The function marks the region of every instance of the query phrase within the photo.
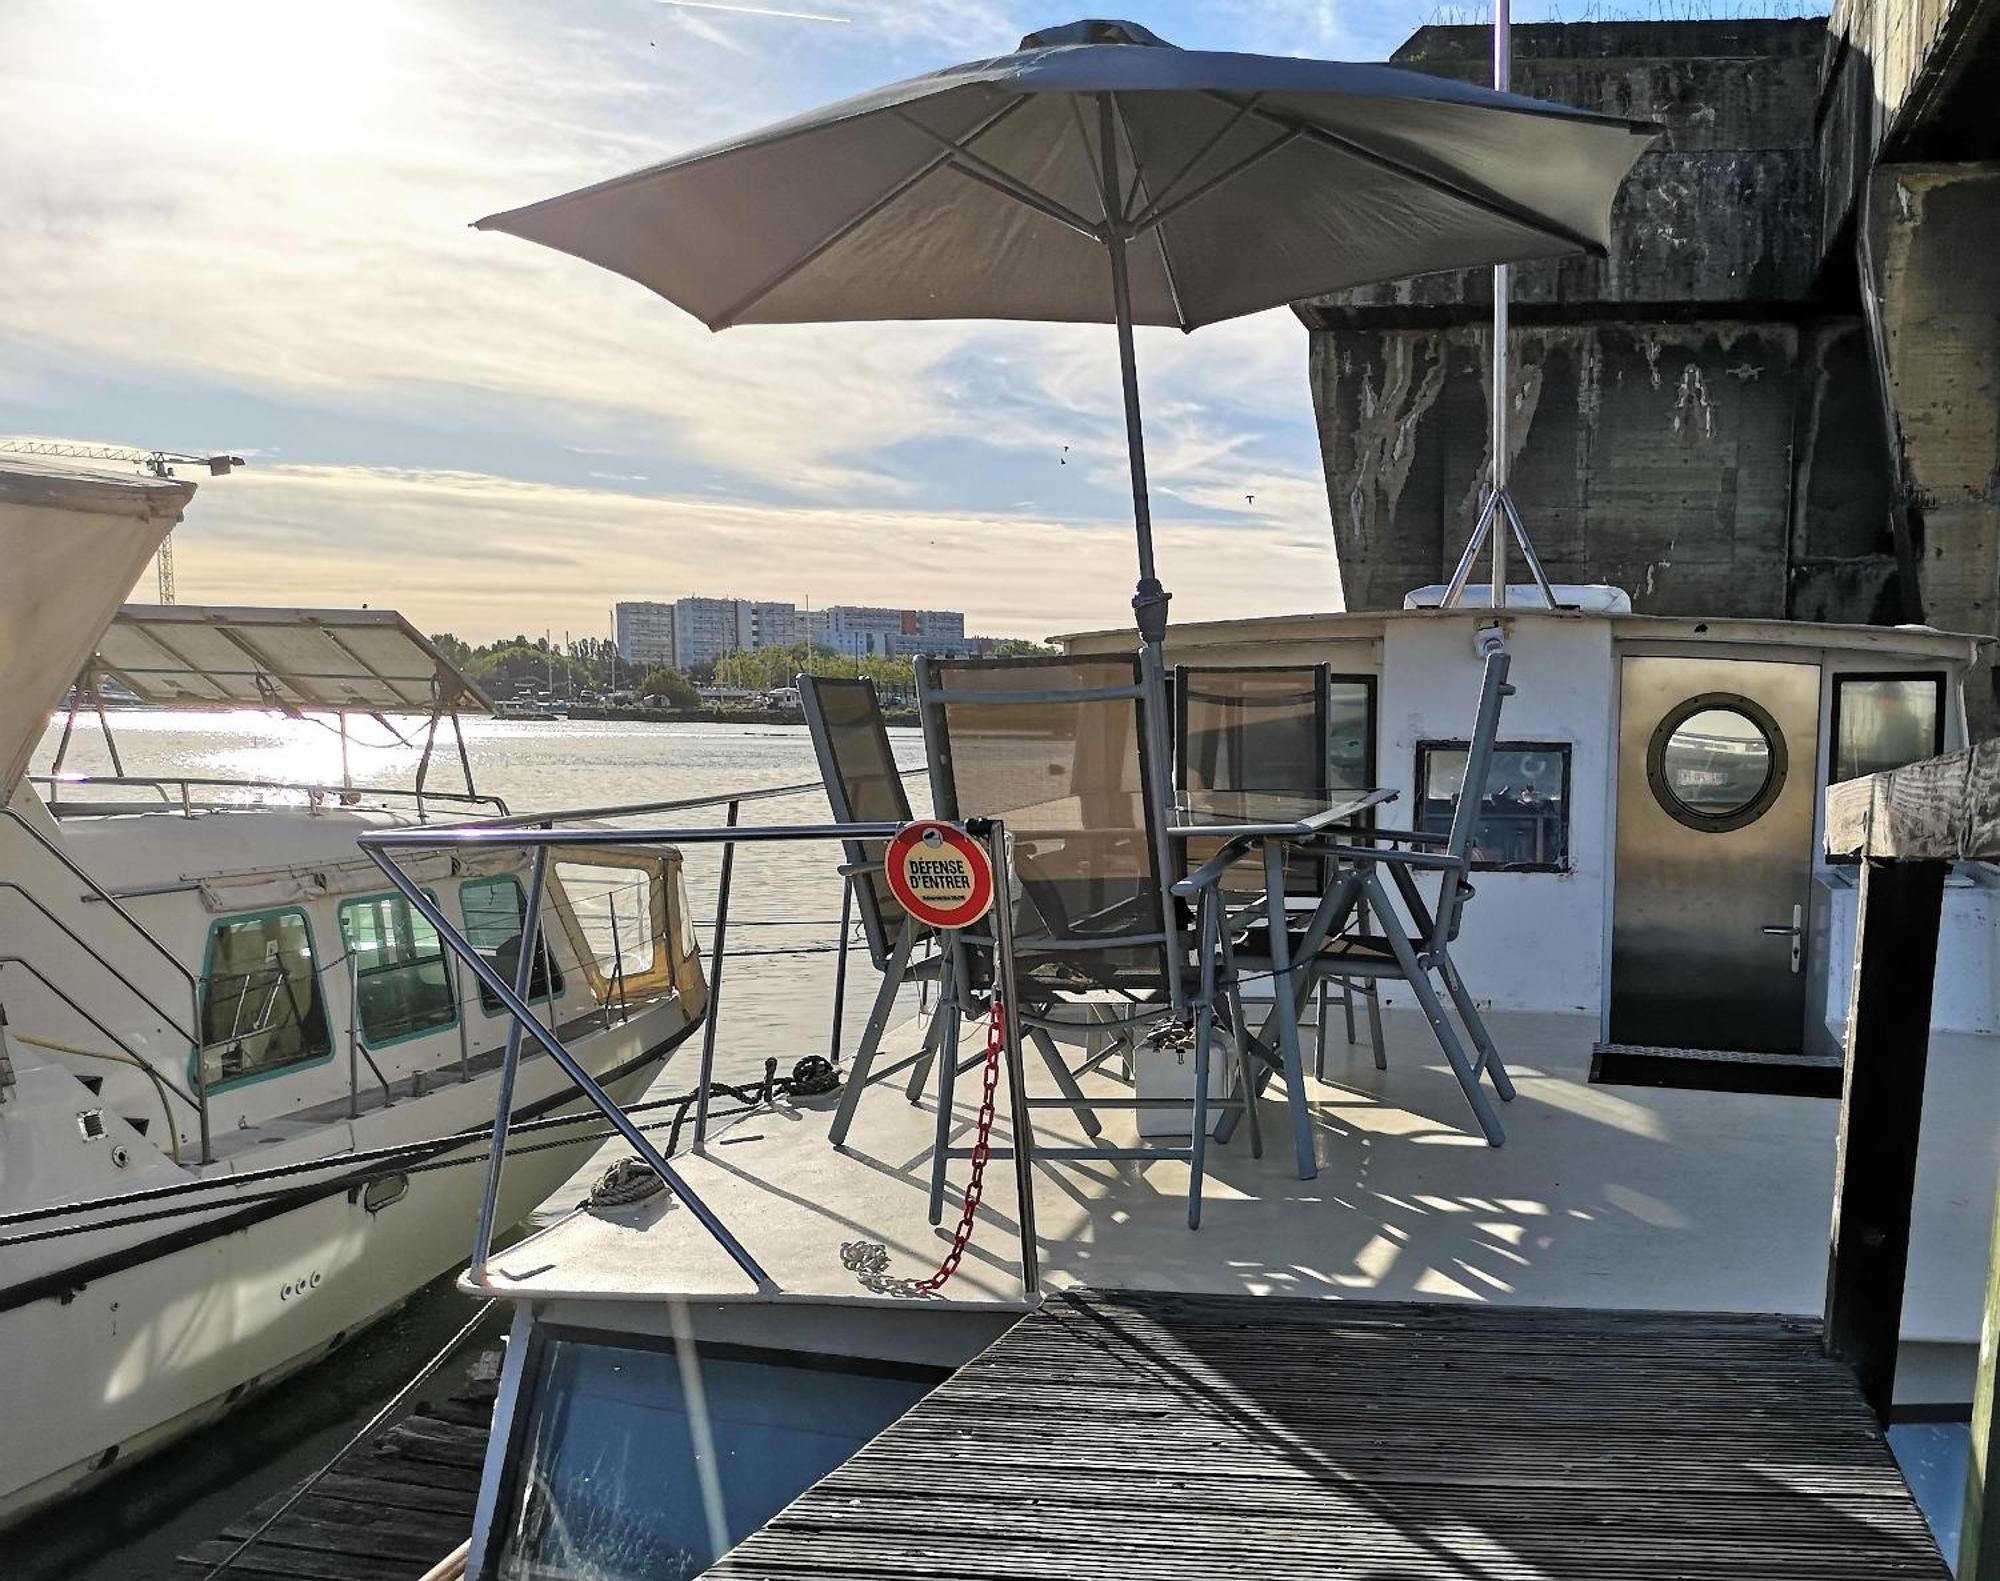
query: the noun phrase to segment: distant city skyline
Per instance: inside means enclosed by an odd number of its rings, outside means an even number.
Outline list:
[[[966,635],[964,612],[885,605],[813,604],[703,595],[684,595],[673,600],[621,600],[613,608],[614,647],[627,663],[668,665],[685,670],[710,663],[730,653],[811,642],[848,658],[905,658],[919,656],[971,656],[1003,638]]]

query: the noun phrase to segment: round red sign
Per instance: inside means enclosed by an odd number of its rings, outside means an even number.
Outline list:
[[[891,892],[910,916],[933,927],[949,929],[963,928],[985,916],[993,901],[994,885],[991,862],[984,845],[951,825],[937,821],[917,821],[906,826],[893,838],[885,854],[885,873]]]

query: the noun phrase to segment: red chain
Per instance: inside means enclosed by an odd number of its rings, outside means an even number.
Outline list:
[[[984,1171],[991,1155],[991,1133],[995,1118],[997,1088],[1004,1045],[1004,1011],[996,998],[990,1016],[981,1098],[974,1144],[971,1151],[971,1172],[964,1195],[960,1220],[952,1235],[950,1248],[935,1272],[915,1287],[927,1293],[939,1289],[955,1274],[972,1237],[976,1212],[982,1199]],[[948,1050],[942,1057],[950,1058]]]

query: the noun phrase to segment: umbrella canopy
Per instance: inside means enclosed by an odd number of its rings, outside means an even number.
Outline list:
[[[1612,195],[1656,127],[1380,66],[1177,49],[1130,22],[1082,22],[1029,35],[1017,52],[911,79],[624,177],[478,221],[591,261],[643,284],[710,325],[968,317],[1118,323],[1141,560],[1141,627],[1151,642],[1164,630],[1164,599],[1154,574],[1130,325],[1193,327],[1337,289],[1416,273],[1606,249]]]

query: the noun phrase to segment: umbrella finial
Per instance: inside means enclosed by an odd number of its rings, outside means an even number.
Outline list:
[[[1085,19],[1027,33],[1018,47],[1019,51],[1077,45],[1116,44],[1175,48],[1146,28],[1130,21],[1107,19]]]

